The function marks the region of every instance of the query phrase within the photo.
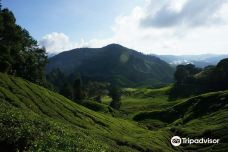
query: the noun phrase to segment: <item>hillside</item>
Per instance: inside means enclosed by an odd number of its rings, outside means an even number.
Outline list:
[[[220,139],[220,144],[206,145],[199,144],[191,145],[185,144],[180,147],[187,151],[211,151],[224,152],[228,151],[228,123],[227,119],[228,115],[228,91],[221,91],[219,92],[213,92],[197,96],[184,101],[178,103],[172,106],[167,106],[166,108],[160,109],[154,108],[154,110],[140,112],[134,116],[134,120],[139,122],[146,126],[150,129],[153,130],[162,126],[170,130],[176,135],[181,137],[196,138],[205,138]]]
[[[206,68],[202,69],[197,68],[193,65],[190,64],[186,65],[181,65],[177,66],[177,69],[174,75],[176,81],[173,88],[171,90],[170,95],[170,99],[173,99],[183,97],[188,97],[194,95],[198,95],[204,93],[216,91],[220,91],[227,90],[228,88],[228,58],[226,58],[222,60],[215,66],[210,66]]]
[[[86,79],[94,80],[98,81],[109,82],[116,81],[119,85],[124,86],[132,86],[155,85],[166,84],[172,82],[174,69],[170,67],[167,63],[161,60],[157,57],[143,54],[116,44],[112,44],[102,48],[86,48],[76,49],[69,51],[64,52],[50,58],[46,70],[47,74],[58,67],[63,73],[67,75],[80,73]]]
[[[227,128],[228,106],[228,91],[210,93],[191,98],[187,100],[169,101],[166,97],[170,87],[159,89],[126,89],[123,101],[123,111],[132,114],[138,110],[142,111],[137,114],[134,117],[135,122],[130,119],[115,118],[107,114],[98,113],[88,109],[73,102],[60,95],[22,79],[10,76],[4,74],[0,74],[0,151],[7,151],[81,151],[140,151],[193,151],[197,150],[206,151],[227,151],[228,132]],[[216,145],[183,145],[179,147],[171,147],[170,140],[173,135],[178,135],[182,137],[199,138],[220,138],[220,144]]]
[[[0,119],[0,147],[1,151],[14,151],[18,150],[39,151],[54,151],[58,150],[67,151],[173,151],[173,150],[169,142],[171,135],[169,131],[162,130],[156,131],[151,131],[138,127],[135,122],[116,118],[89,110],[69,100],[62,96],[37,85],[31,83],[20,78],[17,78],[3,74],[0,74],[0,102],[1,106]],[[161,148],[166,146],[166,149]]]

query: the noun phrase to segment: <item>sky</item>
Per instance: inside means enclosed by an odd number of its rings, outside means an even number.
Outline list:
[[[192,54],[228,54],[228,0],[95,0],[33,0],[2,0],[3,6],[12,10],[17,20],[17,24],[27,29],[34,38],[38,41],[41,46],[45,46],[49,54],[55,54],[75,48],[88,47],[102,47],[112,43],[117,43],[129,48],[148,54],[171,54],[175,55]]]

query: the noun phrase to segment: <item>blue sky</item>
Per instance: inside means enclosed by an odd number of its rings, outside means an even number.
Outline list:
[[[53,32],[61,32],[71,37],[71,39],[76,41],[82,38],[89,39],[92,37],[102,38],[106,37],[111,36],[112,32],[110,29],[111,25],[114,24],[115,17],[121,14],[126,14],[130,12],[136,5],[139,5],[144,1],[140,0],[131,0],[130,4],[128,0],[64,0],[27,0],[3,0],[3,6],[8,8],[13,11],[17,19],[17,23],[22,26],[26,28],[36,39],[40,39],[46,34]]]
[[[144,53],[151,54],[203,54],[207,53],[220,54],[227,54],[228,50],[227,40],[228,38],[228,0],[64,0],[2,0],[3,6],[12,10],[17,19],[17,23],[28,30],[33,37],[39,41],[39,44],[45,46],[49,53],[57,53],[71,49],[81,47],[101,47],[111,43],[117,43]]]

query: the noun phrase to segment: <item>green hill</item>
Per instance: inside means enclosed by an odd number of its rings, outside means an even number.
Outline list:
[[[131,86],[158,85],[165,84],[169,83],[173,81],[173,77],[174,69],[168,64],[157,57],[149,55],[145,55],[136,51],[132,50],[116,44],[112,44],[102,48],[82,48],[64,52],[57,55],[49,59],[49,63],[46,67],[47,75],[53,70],[59,68],[62,72],[68,76],[71,74],[76,75],[74,74],[80,73],[86,79],[98,81],[109,82],[116,81],[119,85],[124,86]]]
[[[169,96],[170,94],[170,99],[174,99],[183,97],[187,97],[195,95],[197,95],[210,92],[221,91],[228,90],[228,58],[222,60],[215,66],[209,66],[203,69],[196,68],[195,66],[191,64],[185,65],[181,65],[177,66],[177,69],[174,75],[175,75],[175,79],[176,81],[173,88],[171,90]]]
[[[163,101],[162,95],[167,93],[169,87],[161,89],[141,89],[137,90],[131,89],[127,89],[125,93],[136,92],[133,96],[141,98],[140,103],[146,96],[148,105],[150,97],[153,106],[153,99],[157,98],[155,102],[161,101],[164,102],[154,111],[147,111],[136,114],[134,118],[139,123],[130,120],[119,118],[115,118],[106,114],[95,112],[77,104],[56,93],[22,79],[10,76],[4,74],[0,74],[0,151],[95,151],[188,151],[193,151],[197,150],[206,151],[227,151],[228,139],[228,123],[227,119],[228,115],[228,91],[210,93],[198,96],[185,101]],[[179,147],[172,147],[170,144],[170,138],[176,134],[182,137],[199,138],[220,138],[220,144],[216,145],[183,145]],[[124,97],[127,102],[127,106],[131,104],[130,98]],[[135,98],[133,104],[137,103]],[[145,92],[142,96],[140,92]]]
[[[220,143],[213,145],[203,145],[199,144],[195,145],[185,145],[181,146],[184,150],[189,151],[217,151],[222,152],[228,151],[228,106],[228,91],[221,91],[219,92],[214,92],[201,95],[194,97],[170,107],[165,108],[160,110],[148,111],[141,112],[135,115],[133,119],[143,124],[149,128],[155,129],[154,125],[155,126],[162,126],[169,129],[172,133],[181,137],[196,138],[200,138],[204,137],[205,138],[220,139]]]
[[[173,151],[172,147],[169,142],[171,135],[169,131],[162,129],[158,131],[151,131],[141,128],[135,123],[131,121],[116,118],[90,110],[71,101],[62,96],[37,85],[31,83],[20,78],[9,76],[4,74],[0,74],[0,139],[0,147],[1,151],[17,151],[15,150],[24,151],[22,150],[31,151],[107,151]],[[167,147],[164,150],[163,147]]]

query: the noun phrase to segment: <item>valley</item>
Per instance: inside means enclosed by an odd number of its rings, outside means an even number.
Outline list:
[[[0,74],[1,126],[1,136],[0,141],[1,145],[10,150],[21,148],[21,150],[38,151],[49,150],[53,151],[57,150],[78,151],[176,151],[200,149],[203,151],[209,150],[218,151],[226,151],[227,131],[227,121],[224,121],[228,115],[227,103],[228,93],[227,91],[216,92],[185,99],[173,101],[168,101],[167,92],[170,88],[169,86],[161,89],[148,89],[144,88],[140,89],[125,89],[120,111],[100,111],[95,112],[77,104],[69,100],[62,96],[24,80],[3,74]],[[222,143],[218,145],[206,145],[202,146],[190,145],[184,145],[177,148],[170,145],[170,138],[174,135],[178,135],[186,137],[219,137]],[[111,99],[104,97],[101,104],[108,104]],[[13,143],[18,143],[12,148]]]

